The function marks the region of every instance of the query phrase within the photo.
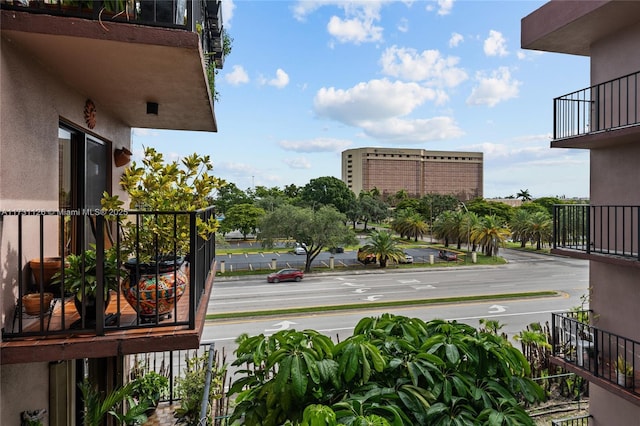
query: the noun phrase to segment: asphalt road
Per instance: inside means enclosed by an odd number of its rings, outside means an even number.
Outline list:
[[[511,339],[529,323],[550,321],[550,313],[565,310],[580,304],[580,297],[588,292],[588,263],[583,260],[505,250],[501,254],[508,260],[508,264],[497,266],[468,266],[457,268],[441,268],[394,270],[369,270],[365,273],[349,275],[343,272],[309,275],[299,283],[267,284],[264,277],[239,280],[216,280],[208,313],[251,311],[352,303],[362,303],[362,309],[357,311],[337,312],[315,314],[312,309],[306,314],[207,322],[202,341],[213,342],[219,350],[224,349],[229,363],[233,359],[234,341],[240,333],[257,334],[270,334],[285,328],[315,329],[339,340],[349,336],[358,320],[365,316],[374,316],[387,312],[429,320],[439,318],[462,321],[476,327],[480,318],[498,319]],[[372,309],[366,305],[374,301],[388,301],[521,292],[546,290],[559,291],[559,296],[534,299],[489,301],[407,307]]]

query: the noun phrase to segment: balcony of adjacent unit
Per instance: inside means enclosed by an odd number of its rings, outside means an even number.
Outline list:
[[[146,352],[197,348],[200,342],[215,273],[215,237],[198,232],[197,223],[207,220],[214,215],[213,207],[203,210],[183,212],[122,211],[107,215],[101,211],[0,211],[0,222],[2,275],[0,281],[3,325],[0,347],[1,364],[51,361],[82,358],[88,356],[103,357]]]
[[[629,266],[640,266],[640,251],[639,247],[640,235],[640,206],[614,205],[555,205],[554,209],[553,242],[552,253],[561,255]]]
[[[40,67],[56,78],[91,98],[101,111],[108,111],[130,127],[206,131],[217,131],[212,96],[207,75],[214,75],[210,70],[222,68],[224,60],[224,40],[220,0],[125,0],[121,1],[15,0],[0,0],[1,28],[4,48],[14,48],[33,60],[34,67]],[[147,102],[160,106],[154,113],[147,113]]]
[[[554,130],[552,147],[590,149],[635,142],[640,135],[640,106],[639,102],[640,94],[640,71],[605,82],[558,97],[554,99]]]
[[[590,311],[581,310],[552,314],[552,353],[551,362],[560,366],[585,378],[589,381],[635,404],[640,406],[640,342],[621,336],[599,328],[592,324],[597,323],[597,316]]]

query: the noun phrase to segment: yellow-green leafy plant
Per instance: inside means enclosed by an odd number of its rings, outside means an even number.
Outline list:
[[[129,210],[149,213],[128,216],[128,220],[122,221],[121,247],[124,252],[133,257],[140,263],[152,263],[160,260],[165,256],[184,256],[189,252],[190,234],[190,212],[209,207],[214,191],[227,183],[212,175],[213,165],[209,156],[194,154],[185,157],[178,161],[165,162],[163,154],[152,148],[145,148],[144,157],[139,165],[135,160],[124,172],[120,180],[120,185],[129,197]],[[206,240],[218,229],[218,223],[213,214],[208,219],[204,220],[200,217],[196,217],[196,226],[198,235]],[[125,203],[116,196],[103,193],[102,206],[105,212],[110,213],[122,209]],[[180,214],[164,214],[160,212],[176,212]],[[106,216],[110,220],[114,220],[116,216]]]

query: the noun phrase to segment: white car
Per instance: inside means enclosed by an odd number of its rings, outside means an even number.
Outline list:
[[[405,254],[405,258],[400,260],[399,264],[400,263],[409,264],[413,263],[413,257],[410,255],[406,253]]]
[[[306,255],[306,249],[302,246],[296,246],[294,250],[295,254],[298,255]]]

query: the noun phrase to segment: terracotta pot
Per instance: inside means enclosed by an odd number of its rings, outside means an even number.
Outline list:
[[[44,257],[41,262],[40,258],[31,259],[29,262],[29,266],[32,272],[38,288],[42,285],[45,290],[50,287],[52,276],[57,272],[61,271],[62,267],[62,259],[59,257]],[[43,274],[41,277],[41,264],[43,268]]]
[[[143,320],[153,321],[157,313],[161,319],[171,314],[175,305],[185,291],[188,279],[183,266],[184,258],[159,263],[156,283],[156,266],[146,264],[136,265],[135,258],[124,264],[129,273],[123,282],[121,287],[123,295],[127,301],[138,313]]]
[[[51,302],[53,299],[53,293],[43,293],[43,299],[42,310],[41,307],[40,293],[31,293],[23,296],[22,301],[26,314],[34,316],[40,316],[40,313],[47,313],[50,307]]]
[[[129,163],[132,154],[128,149],[123,147],[123,148],[116,149],[114,152],[114,164],[118,167],[120,167],[125,165]]]

